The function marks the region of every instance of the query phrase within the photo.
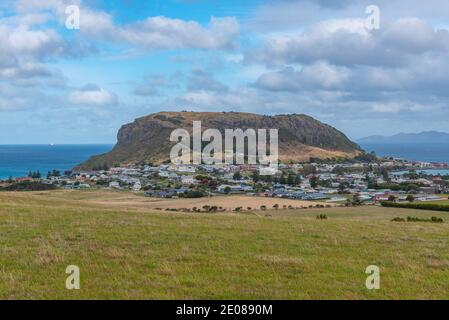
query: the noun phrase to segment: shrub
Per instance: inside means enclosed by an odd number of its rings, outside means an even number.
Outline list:
[[[189,190],[179,196],[186,198],[200,198],[205,197],[205,194],[203,192],[194,190]]]
[[[433,217],[429,219],[423,219],[416,217],[407,217],[407,221],[410,222],[427,222],[438,223],[442,223],[444,222],[443,219],[435,217]]]
[[[449,206],[447,205],[438,204],[426,203],[399,203],[387,202],[385,201],[380,204],[384,207],[402,208],[411,209],[428,210],[449,212]]]
[[[426,219],[410,216],[408,216],[407,219],[397,217],[391,220],[393,222],[425,222],[438,223],[442,223],[445,221],[441,218],[435,217],[429,218],[431,219]]]
[[[321,214],[317,216],[316,219],[321,220],[327,220],[328,219],[327,215],[323,214]]]
[[[394,195],[390,195],[388,199],[388,201],[393,202],[397,199],[396,198]]]
[[[3,188],[0,187],[0,192],[1,190],[8,191],[39,191],[54,190],[58,188],[54,185],[50,184],[46,184],[39,182],[19,182],[21,183],[16,183]]]

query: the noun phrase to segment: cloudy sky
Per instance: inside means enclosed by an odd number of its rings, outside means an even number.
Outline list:
[[[449,0],[410,1],[406,0],[163,0],[142,1],[138,0],[1,0],[0,5],[0,144],[47,143],[114,143],[119,126],[138,117],[162,110],[227,111],[241,111],[268,114],[291,113],[305,113],[338,128],[354,139],[370,135],[431,130],[449,131]],[[76,5],[80,8],[80,30],[66,28],[67,6]],[[380,29],[368,27],[366,8],[370,5],[376,5],[380,10]]]

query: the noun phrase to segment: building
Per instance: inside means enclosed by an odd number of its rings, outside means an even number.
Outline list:
[[[181,179],[182,184],[187,185],[191,185],[196,183],[196,181],[194,177],[192,176],[182,176]]]

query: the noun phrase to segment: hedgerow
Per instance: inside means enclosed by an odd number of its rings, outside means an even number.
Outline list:
[[[384,207],[402,208],[411,209],[428,210],[449,212],[449,206],[447,205],[428,203],[401,203],[389,202],[385,201],[380,204]]]

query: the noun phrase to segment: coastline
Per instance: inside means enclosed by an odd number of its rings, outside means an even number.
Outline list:
[[[112,148],[114,144],[58,144],[54,145],[48,144],[39,144],[7,145],[0,145],[0,179],[7,179],[11,177],[15,178],[27,176],[30,171],[39,171],[42,175],[46,175],[48,171],[54,170],[65,171],[71,170],[78,164],[86,160],[91,156],[99,153],[106,152]]]

